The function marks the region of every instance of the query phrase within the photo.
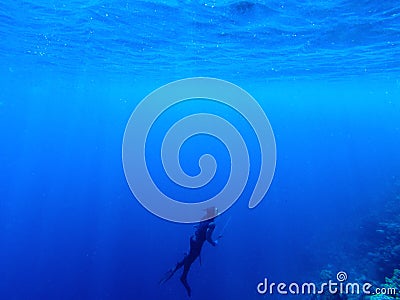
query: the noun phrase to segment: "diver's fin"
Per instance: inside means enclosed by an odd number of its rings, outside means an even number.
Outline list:
[[[159,282],[160,285],[166,282],[167,281],[174,275],[175,271],[171,269],[170,270],[166,272]]]

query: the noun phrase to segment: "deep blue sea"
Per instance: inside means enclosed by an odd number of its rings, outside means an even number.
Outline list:
[[[282,299],[345,300],[347,295],[260,295],[256,286],[266,278],[271,282],[321,282],[335,278],[338,271],[347,272],[349,282],[369,282],[379,287],[400,268],[400,2],[396,0],[352,0],[188,1],[45,0],[37,1],[1,0],[0,5],[0,300],[106,299],[169,300],[189,299],[180,280],[181,269],[166,283],[158,285],[163,274],[183,258],[195,229],[193,225],[167,221],[150,213],[135,198],[125,177],[122,159],[122,145],[127,122],[140,101],[156,89],[173,81],[190,77],[210,77],[225,80],[241,87],[254,97],[267,116],[275,135],[277,160],[274,178],[262,202],[254,209],[248,209],[248,201],[256,184],[260,163],[260,149],[250,125],[236,112],[223,105],[200,99],[170,108],[156,122],[146,145],[146,159],[152,178],[162,192],[179,201],[194,202],[206,200],[219,192],[229,179],[230,162],[229,151],[217,138],[202,134],[187,140],[177,154],[182,170],[190,176],[200,174],[199,159],[203,154],[212,154],[218,165],[214,178],[203,188],[184,188],[169,179],[161,160],[161,142],[169,127],[187,115],[198,112],[215,114],[231,122],[243,136],[249,150],[250,172],[242,194],[234,205],[216,219],[215,235],[224,234],[215,248],[205,243],[200,261],[194,261],[188,276],[193,299],[227,300]],[[347,299],[369,299],[361,295],[350,295]],[[394,295],[376,299],[395,300]]]

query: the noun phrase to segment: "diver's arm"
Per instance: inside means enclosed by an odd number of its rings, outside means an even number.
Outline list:
[[[206,234],[206,238],[209,243],[214,246],[218,245],[217,244],[217,240],[214,241],[212,237],[213,231],[214,233],[215,226],[216,226],[214,222],[211,222],[208,226]]]

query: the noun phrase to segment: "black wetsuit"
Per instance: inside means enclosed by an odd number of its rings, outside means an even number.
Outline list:
[[[194,235],[190,239],[190,248],[189,252],[181,261],[177,263],[176,267],[171,271],[165,281],[172,277],[175,272],[182,267],[184,268],[180,279],[182,283],[186,289],[189,296],[191,296],[191,289],[187,281],[187,276],[191,266],[194,261],[200,256],[202,247],[205,241],[207,241],[215,247],[216,243],[212,238],[212,234],[214,230],[215,226],[214,220],[210,219],[202,222],[198,225]]]

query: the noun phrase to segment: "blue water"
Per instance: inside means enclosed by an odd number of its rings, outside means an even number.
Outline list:
[[[193,291],[192,299],[262,299],[255,287],[264,277],[277,282],[321,281],[321,270],[346,271],[352,281],[366,279],[378,285],[400,268],[400,54],[400,5],[399,1],[140,1],[4,1],[0,5],[0,299],[188,299],[177,275],[160,287],[158,281],[187,251],[193,226],[165,221],[146,211],[133,196],[125,179],[121,158],[122,140],[127,121],[138,103],[153,90],[174,80],[195,76],[209,76],[231,81],[248,91],[259,103],[268,117],[276,137],[277,159],[275,177],[265,198],[255,210],[247,209],[247,203],[256,182],[260,159],[254,134],[242,118],[224,107],[194,103],[172,109],[155,125],[148,154],[150,171],[162,191],[182,201],[202,201],[219,191],[228,179],[229,155],[225,147],[213,137],[201,136],[183,145],[180,157],[182,167],[190,176],[198,173],[198,157],[211,152],[219,163],[216,177],[203,190],[184,189],[167,180],[159,156],[159,145],[169,125],[186,114],[198,110],[213,112],[232,121],[244,134],[252,161],[249,181],[237,203],[217,220],[217,233],[230,221],[217,248],[205,244],[201,264],[194,262],[188,279]],[[294,298],[310,299],[305,295]]]

